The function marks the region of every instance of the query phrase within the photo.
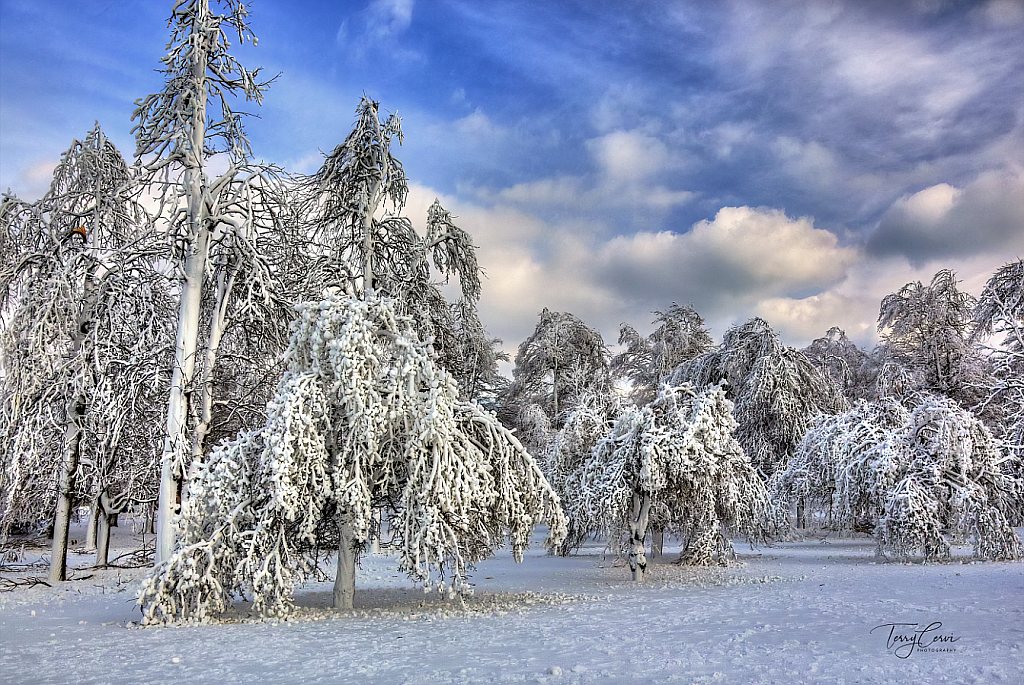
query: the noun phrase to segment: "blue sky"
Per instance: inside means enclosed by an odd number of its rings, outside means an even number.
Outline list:
[[[1024,255],[1024,0],[872,0],[707,2],[390,0],[331,2],[252,2],[251,25],[260,42],[236,52],[246,65],[279,75],[248,129],[256,156],[296,172],[309,172],[346,136],[363,91],[402,117],[406,143],[397,151],[413,184],[407,213],[419,225],[435,195],[475,237],[485,272],[483,322],[512,349],[531,332],[543,307],[574,312],[614,342],[620,321],[648,331],[653,311],[675,302],[695,304],[719,338],[727,326],[755,315],[766,317],[790,343],[802,346],[837,324],[864,346],[874,343],[879,300],[911,280],[928,280],[939,268],[953,268],[975,295],[997,266]],[[29,199],[42,194],[59,154],[98,121],[128,158],[134,149],[129,118],[135,100],[162,87],[157,69],[166,41],[171,2],[0,0],[0,186]]]

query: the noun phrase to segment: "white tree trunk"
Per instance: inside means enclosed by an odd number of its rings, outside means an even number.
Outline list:
[[[100,505],[98,497],[92,501],[90,508],[90,514],[86,537],[84,544],[87,549],[96,550],[98,516],[100,515]]]
[[[633,510],[630,522],[631,542],[628,561],[632,574],[632,581],[644,581],[647,563],[644,546],[649,513],[651,503],[649,495],[633,492]]]
[[[340,532],[337,573],[333,591],[333,606],[337,609],[352,609],[355,589],[355,565],[356,557],[354,547],[355,540],[353,527],[348,522],[339,526]]]
[[[207,54],[203,40],[196,35],[192,78],[199,86],[193,113],[185,178],[188,207],[189,248],[185,261],[175,347],[175,353],[167,415],[167,432],[161,462],[161,474],[158,509],[156,517],[157,533],[155,563],[159,564],[170,558],[176,541],[174,517],[180,508],[181,481],[184,474],[184,463],[192,442],[187,432],[188,397],[193,385],[202,295],[210,238],[204,194],[203,158],[207,96],[206,79]]]
[[[108,565],[109,546],[111,531],[111,522],[116,522],[116,518],[120,512],[120,504],[116,504],[105,492],[99,496],[97,506],[99,512],[96,551],[96,567]]]
[[[85,412],[85,398],[78,394],[69,404],[68,410],[69,416],[65,429],[64,450],[62,462],[57,505],[54,520],[54,525],[49,576],[51,582],[66,581],[66,571],[67,551],[74,480],[74,474],[78,467],[82,431],[81,422]]]
[[[97,549],[95,566],[99,567],[108,565],[108,560],[110,536],[110,515],[105,510],[101,512],[98,525]]]
[[[214,384],[214,375],[220,344],[224,334],[227,309],[237,270],[236,266],[229,275],[219,273],[213,310],[210,318],[209,338],[206,346],[204,362],[199,383],[200,401],[197,409],[198,419],[193,430],[191,455],[193,463],[202,458],[205,452],[206,439],[211,429],[213,418]]]
[[[55,513],[53,539],[49,577],[50,581],[62,581],[66,579],[67,548],[75,473],[78,467],[83,427],[88,401],[79,387],[68,400],[63,453],[57,505]],[[94,267],[85,277],[82,308],[76,320],[76,327],[73,333],[72,357],[76,358],[82,355],[93,320],[97,297],[96,276],[102,275],[103,267]],[[98,223],[98,214],[93,220]]]
[[[374,528],[371,533],[370,553],[375,554],[379,554],[381,550],[380,543],[382,520],[382,510],[378,508],[374,510]]]

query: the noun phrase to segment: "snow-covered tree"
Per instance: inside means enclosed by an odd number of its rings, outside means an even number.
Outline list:
[[[58,162],[50,189],[38,202],[27,204],[7,195],[0,210],[3,256],[0,266],[0,308],[5,318],[0,340],[0,534],[11,526],[54,521],[50,579],[65,579],[68,525],[73,507],[85,501],[106,518],[116,514],[111,501],[147,497],[156,486],[154,452],[159,434],[160,392],[166,392],[165,370],[171,339],[168,323],[169,305],[165,280],[153,268],[151,235],[142,231],[145,215],[130,197],[131,174],[122,157],[98,125],[81,141],[75,141]],[[98,562],[105,563],[106,537],[102,537]]]
[[[878,320],[878,330],[881,334],[883,351],[886,358],[907,367],[922,380],[922,388],[954,398],[966,407],[974,406],[980,398],[973,386],[987,375],[983,359],[970,341],[975,300],[971,295],[959,289],[955,273],[947,268],[937,272],[928,286],[918,282],[908,283],[897,292],[882,298]]]
[[[783,469],[816,416],[844,411],[849,405],[834,381],[820,370],[799,350],[783,345],[766,320],[755,318],[742,325],[729,328],[719,348],[679,365],[668,380],[672,384],[692,383],[696,388],[725,382],[728,396],[735,404],[734,414],[737,421],[736,437],[756,468],[767,478]]]
[[[464,399],[494,395],[501,383],[497,368],[498,355],[476,313],[481,290],[480,270],[471,236],[455,224],[454,217],[435,200],[427,212],[425,236],[418,235],[409,218],[402,214],[409,190],[403,166],[393,153],[392,144],[402,142],[401,120],[395,113],[381,119],[380,104],[364,96],[358,105],[353,130],[326,158],[320,169],[304,181],[300,195],[311,248],[319,256],[310,270],[323,284],[355,295],[372,294],[393,298],[401,313],[411,315],[422,340],[431,340],[440,365],[457,378]],[[459,282],[460,299],[450,304],[440,287],[454,277]]]
[[[223,14],[212,13],[209,0],[180,0],[174,3],[169,23],[171,35],[163,61],[164,89],[138,101],[133,116],[141,183],[159,200],[159,217],[169,224],[168,237],[180,294],[172,372],[166,416],[166,438],[162,454],[156,559],[165,561],[173,550],[175,534],[173,519],[183,492],[189,462],[205,453],[211,435],[216,436],[216,395],[228,385],[268,375],[267,368],[247,375],[239,371],[264,363],[285,345],[290,299],[280,280],[292,271],[280,263],[287,253],[289,219],[280,171],[251,161],[251,150],[242,126],[242,114],[232,109],[232,102],[240,98],[260,104],[269,82],[260,80],[259,71],[246,69],[229,52],[232,36],[242,44],[256,41],[247,24],[248,6],[239,0],[218,0]],[[219,372],[222,345],[234,356],[246,356],[245,362]],[[238,406],[257,393],[248,388],[230,397]],[[238,339],[230,342],[232,322],[246,324]],[[210,169],[227,167],[216,175]]]
[[[732,434],[737,425],[724,389],[717,385],[697,391],[690,386],[663,385],[657,398],[643,408],[627,407],[614,423],[613,429],[598,442],[589,461],[566,480],[567,514],[577,527],[603,530],[612,540],[624,542],[634,579],[643,579],[646,563],[643,543],[649,525],[655,523],[687,540],[681,562],[692,564],[727,563],[733,552],[729,536],[739,534],[754,542],[769,540],[781,531],[783,518],[770,502],[764,484]]]
[[[622,402],[613,394],[584,391],[577,399],[575,406],[566,413],[564,423],[558,431],[550,431],[550,425],[546,423],[546,417],[537,405],[531,405],[533,419],[541,422],[540,426],[525,425],[525,432],[536,442],[547,446],[541,453],[542,469],[566,509],[570,508],[569,501],[578,494],[578,487],[567,492],[567,482],[588,463],[598,442],[611,431],[616,419],[623,410]],[[589,527],[590,521],[579,517],[569,519],[568,533],[559,552],[563,556],[580,547],[589,536],[600,531]]]
[[[824,337],[815,339],[810,345],[802,350],[803,354],[825,374],[831,377],[847,399],[852,402],[858,399],[872,400],[875,396],[877,376],[881,367],[877,359],[854,344],[840,327],[831,327]]]
[[[517,426],[522,432],[530,424],[537,426],[537,421],[526,421],[535,406],[540,408],[552,430],[560,428],[564,420],[563,414],[573,408],[584,393],[608,394],[612,387],[609,365],[610,354],[599,332],[589,327],[574,315],[567,312],[553,312],[545,308],[532,335],[519,346],[514,362],[513,380],[502,400],[502,417],[508,425]],[[541,452],[546,449],[546,445],[531,439],[531,448]]]
[[[286,355],[287,369],[268,408],[266,425],[218,447],[197,473],[183,518],[186,526],[177,552],[150,575],[139,598],[148,621],[202,619],[229,608],[234,594],[251,595],[257,612],[287,612],[292,587],[312,569],[320,545],[341,540],[334,598],[336,608],[352,607],[355,559],[370,533],[375,508],[383,508],[401,568],[420,582],[430,583],[434,570],[456,590],[463,585],[468,564],[483,558],[507,541],[520,559],[535,522],[545,517],[550,525],[548,545],[557,546],[565,535],[565,521],[556,497],[533,460],[506,428],[478,405],[460,400],[454,378],[436,364],[431,346],[418,338],[412,318],[398,315],[394,300],[334,295],[322,302],[301,305]]]
[[[657,396],[660,381],[675,369],[678,365],[713,349],[714,344],[701,316],[689,305],[683,306],[673,303],[665,312],[655,311],[657,328],[644,339],[631,325],[623,323],[620,327],[619,345],[625,346],[624,350],[611,359],[611,370],[614,377],[628,380],[631,385],[631,398],[640,406],[651,401]]]
[[[787,470],[778,479],[775,495],[783,504],[804,497],[826,510],[826,524],[839,529],[872,528],[881,554],[903,560],[921,554],[928,560],[948,559],[952,542],[972,541],[976,558],[995,560],[1018,559],[1024,556],[1024,547],[1008,522],[1016,517],[1022,483],[1005,472],[1002,464],[1007,458],[984,424],[949,398],[925,392],[906,395],[902,402],[889,396],[873,403],[860,402],[845,414],[821,417],[804,438]]]
[[[994,413],[998,416],[998,427],[1010,449],[1020,460],[1024,460],[1024,259],[1005,264],[996,271],[986,285],[974,309],[975,328],[971,339],[976,342],[996,335],[996,345],[987,349],[993,368],[992,379],[981,384],[982,398],[980,410],[983,414]]]

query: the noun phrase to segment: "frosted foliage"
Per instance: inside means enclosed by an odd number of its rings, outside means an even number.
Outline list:
[[[647,523],[643,510],[651,511],[653,521],[688,540],[681,560],[693,564],[726,563],[733,550],[728,536],[740,534],[753,541],[764,541],[778,533],[781,518],[768,499],[766,488],[733,435],[736,423],[732,416],[732,404],[721,387],[708,387],[698,392],[691,387],[663,385],[657,398],[644,408],[625,407],[609,433],[596,444],[591,459],[567,479],[565,487],[571,526],[602,531],[621,541],[627,532],[642,542]]]
[[[983,559],[1017,559],[1024,555],[1024,548],[1008,522],[1021,491],[1021,482],[1004,472],[1005,456],[1000,453],[997,441],[980,421],[947,398],[924,394],[910,407],[891,399],[859,404],[845,414],[822,418],[803,440],[792,462],[776,483],[775,495],[787,505],[800,496],[827,509],[828,524],[838,528],[873,527],[880,554],[900,559],[921,555],[930,560],[948,559],[951,543],[970,539],[976,556]]]
[[[151,497],[155,486],[153,472],[162,393],[167,391],[160,374],[167,365],[171,333],[165,323],[171,306],[164,280],[153,269],[147,253],[153,242],[137,228],[145,216],[125,195],[131,177],[122,156],[97,126],[62,155],[48,192],[36,203],[25,203],[6,195],[0,209],[0,316],[0,536],[10,527],[52,523],[58,494],[63,490],[69,499],[81,501],[105,491],[141,498]]]
[[[831,327],[824,337],[816,339],[806,348],[801,351],[824,374],[830,376],[850,402],[859,399],[874,399],[876,382],[880,368],[877,360],[850,341],[845,332],[837,327]]]
[[[887,296],[881,301],[878,325],[887,357],[911,370],[923,380],[923,388],[953,397],[966,406],[974,404],[974,394],[970,386],[978,375],[976,352],[970,344],[969,338],[974,300],[970,295],[957,289],[956,273],[944,269],[936,273],[929,286],[918,282],[908,283],[897,292]]]
[[[564,419],[563,413],[575,406],[582,393],[589,391],[600,393],[610,389],[609,352],[600,334],[569,312],[553,312],[545,308],[533,334],[518,347],[513,373],[513,381],[505,398],[506,408],[521,408],[534,403],[542,409],[557,428]]]
[[[545,411],[538,404],[528,404],[519,408],[518,412],[512,420],[507,422],[516,426],[516,433],[522,443],[529,453],[538,455],[546,452],[556,432],[553,428],[551,420]]]
[[[631,326],[622,323],[620,330],[619,345],[626,347],[623,351],[612,358],[611,369],[614,376],[628,380],[631,385],[631,398],[639,405],[648,403],[656,397],[661,380],[681,363],[709,351],[714,347],[713,342],[702,318],[691,305],[683,306],[674,303],[664,312],[655,310],[657,328],[645,339]]]
[[[993,366],[992,380],[984,384],[981,409],[998,412],[1004,437],[1013,453],[1020,459],[1024,459],[1024,259],[1006,264],[995,272],[982,292],[974,311],[976,327],[974,339],[992,335],[996,336],[996,345],[987,349]]]
[[[183,536],[176,553],[150,575],[140,597],[147,620],[203,619],[228,607],[234,594],[251,594],[257,612],[287,613],[294,584],[308,576],[325,528],[351,524],[358,546],[370,535],[375,506],[384,508],[401,568],[416,580],[431,585],[435,571],[457,589],[464,585],[467,567],[507,542],[520,560],[535,522],[546,517],[550,527],[547,545],[558,546],[567,527],[558,500],[533,459],[495,417],[475,404],[461,401],[453,377],[436,366],[429,346],[419,341],[408,318],[396,316],[393,301],[382,299],[363,300],[334,296],[322,302],[300,306],[286,357],[287,369],[267,410],[266,426],[219,446],[200,470],[182,518]]]
[[[815,417],[822,414],[831,414],[848,409],[848,404],[835,382],[820,370],[800,351],[783,345],[766,321],[755,317],[743,325],[730,328],[718,349],[701,355],[678,366],[667,381],[674,384],[691,383],[698,387],[725,381],[729,396],[735,404],[734,415],[738,423],[736,437],[756,468],[767,478],[783,469]]]
[[[382,119],[380,104],[363,96],[357,108],[354,129],[326,158],[319,170],[299,185],[298,206],[309,231],[310,249],[319,256],[308,265],[319,281],[353,294],[372,292],[394,298],[400,313],[412,317],[421,340],[430,340],[437,354],[437,363],[456,377],[464,400],[492,394],[501,383],[494,342],[489,340],[476,312],[481,292],[481,274],[471,236],[455,224],[455,217],[435,199],[426,214],[426,234],[420,237],[409,218],[401,215],[409,190],[402,164],[392,153],[392,144],[402,142],[401,119],[394,113]],[[462,297],[450,304],[440,288],[455,278]]]
[[[567,492],[567,484],[575,473],[584,468],[599,440],[610,432],[615,420],[622,410],[621,404],[614,396],[585,392],[576,405],[568,414],[561,429],[549,436],[543,454],[543,470],[552,486],[564,502],[569,502],[578,492]],[[580,546],[593,531],[585,526],[585,521],[578,518],[570,518],[568,535],[560,551],[563,555]],[[536,413],[543,419],[544,414],[538,409]]]
[[[233,97],[243,96],[259,105],[270,82],[259,82],[259,69],[246,69],[229,52],[232,36],[241,44],[257,42],[246,22],[248,14],[245,4],[237,0],[218,0],[224,14],[210,12],[209,0],[176,0],[169,23],[171,35],[166,54],[162,59],[166,89],[137,101],[133,119],[138,122],[132,132],[136,135],[138,157],[152,155],[158,159],[146,166],[153,170],[178,162],[197,166],[201,156],[223,151],[229,154],[234,164],[250,156],[250,147],[242,126],[243,114],[232,110],[230,102]],[[196,114],[201,114],[206,132],[201,149],[188,135]],[[220,105],[219,116],[207,113],[207,100]]]

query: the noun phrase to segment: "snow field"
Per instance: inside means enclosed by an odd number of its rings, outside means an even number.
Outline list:
[[[629,570],[594,543],[572,558],[549,557],[535,544],[520,565],[506,551],[478,565],[470,578],[476,592],[461,605],[410,586],[387,555],[367,555],[358,572],[354,611],[330,611],[331,583],[310,583],[298,589],[296,616],[287,620],[253,619],[241,610],[227,622],[213,625],[131,629],[141,615],[133,603],[142,570],[78,571],[94,576],[53,587],[20,588],[0,595],[0,682],[7,683],[379,683],[384,684],[471,683],[1019,683],[1024,679],[1024,563],[1013,563],[888,564],[874,558],[874,542],[867,538],[822,542],[812,539],[753,550],[737,541],[740,564],[727,568],[690,568],[667,563],[679,550],[669,548],[641,585],[628,582]],[[957,640],[936,645],[954,652],[928,652],[918,646],[904,659],[887,647],[888,628],[871,630],[886,623],[910,623],[922,628],[937,621],[942,626],[921,640],[923,646],[938,633]],[[90,558],[72,555],[71,562],[84,566]]]

